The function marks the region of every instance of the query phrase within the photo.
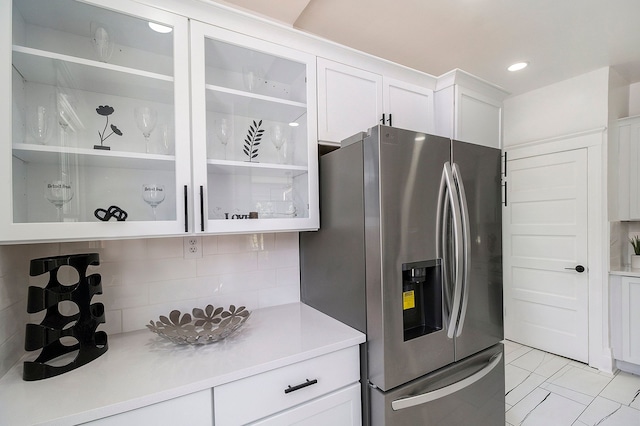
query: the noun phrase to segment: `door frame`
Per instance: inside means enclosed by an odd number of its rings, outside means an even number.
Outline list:
[[[605,166],[607,159],[607,128],[597,128],[590,130],[506,147],[502,150],[507,156],[507,160],[511,160],[580,149],[587,149],[587,186],[588,190],[587,213],[588,240],[587,244],[589,273],[588,278],[588,362],[590,366],[606,372],[613,372],[613,357],[610,345],[608,275],[608,263],[604,262],[609,258],[609,226],[606,213],[607,203],[607,179]],[[507,228],[503,221],[503,239],[507,237]],[[509,176],[507,168],[507,174],[504,179],[508,184]]]

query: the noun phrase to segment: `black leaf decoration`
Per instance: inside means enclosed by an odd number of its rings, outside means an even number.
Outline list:
[[[253,120],[252,124],[250,124],[243,149],[244,154],[249,157],[249,162],[253,162],[251,161],[258,156],[258,147],[263,136],[264,130],[259,128],[262,124],[262,120],[259,120],[257,124],[255,120]]]

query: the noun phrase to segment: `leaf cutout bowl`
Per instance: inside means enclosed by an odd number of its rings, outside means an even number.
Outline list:
[[[194,308],[191,314],[187,313],[182,314],[179,310],[170,311],[169,316],[160,315],[159,321],[151,321],[146,326],[149,330],[177,344],[206,344],[219,341],[229,336],[241,327],[250,316],[250,312],[243,306],[237,307],[231,304],[227,311],[220,307],[216,308],[212,305],[207,305],[205,309]]]

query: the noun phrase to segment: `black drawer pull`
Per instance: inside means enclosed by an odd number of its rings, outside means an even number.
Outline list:
[[[289,384],[288,388],[284,390],[284,393],[287,394],[312,385],[318,383],[317,379],[312,380],[306,379],[306,382],[292,387]]]

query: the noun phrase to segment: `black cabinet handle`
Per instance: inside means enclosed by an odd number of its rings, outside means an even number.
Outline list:
[[[382,119],[380,121],[382,125],[385,125],[386,121],[386,117],[384,113],[382,115]]]
[[[200,189],[200,212],[201,224],[200,229],[203,233],[205,229],[204,222],[204,200],[203,187],[201,184]]]
[[[189,233],[188,218],[188,190],[187,185],[184,185],[184,215],[185,229],[185,233]]]
[[[312,380],[306,379],[306,382],[303,383],[295,386],[291,386],[289,385],[284,391],[285,394],[287,394],[298,390],[312,385],[318,383],[318,379],[314,379]]]
[[[390,112],[388,122],[390,127],[393,127],[392,120],[392,115]]]

